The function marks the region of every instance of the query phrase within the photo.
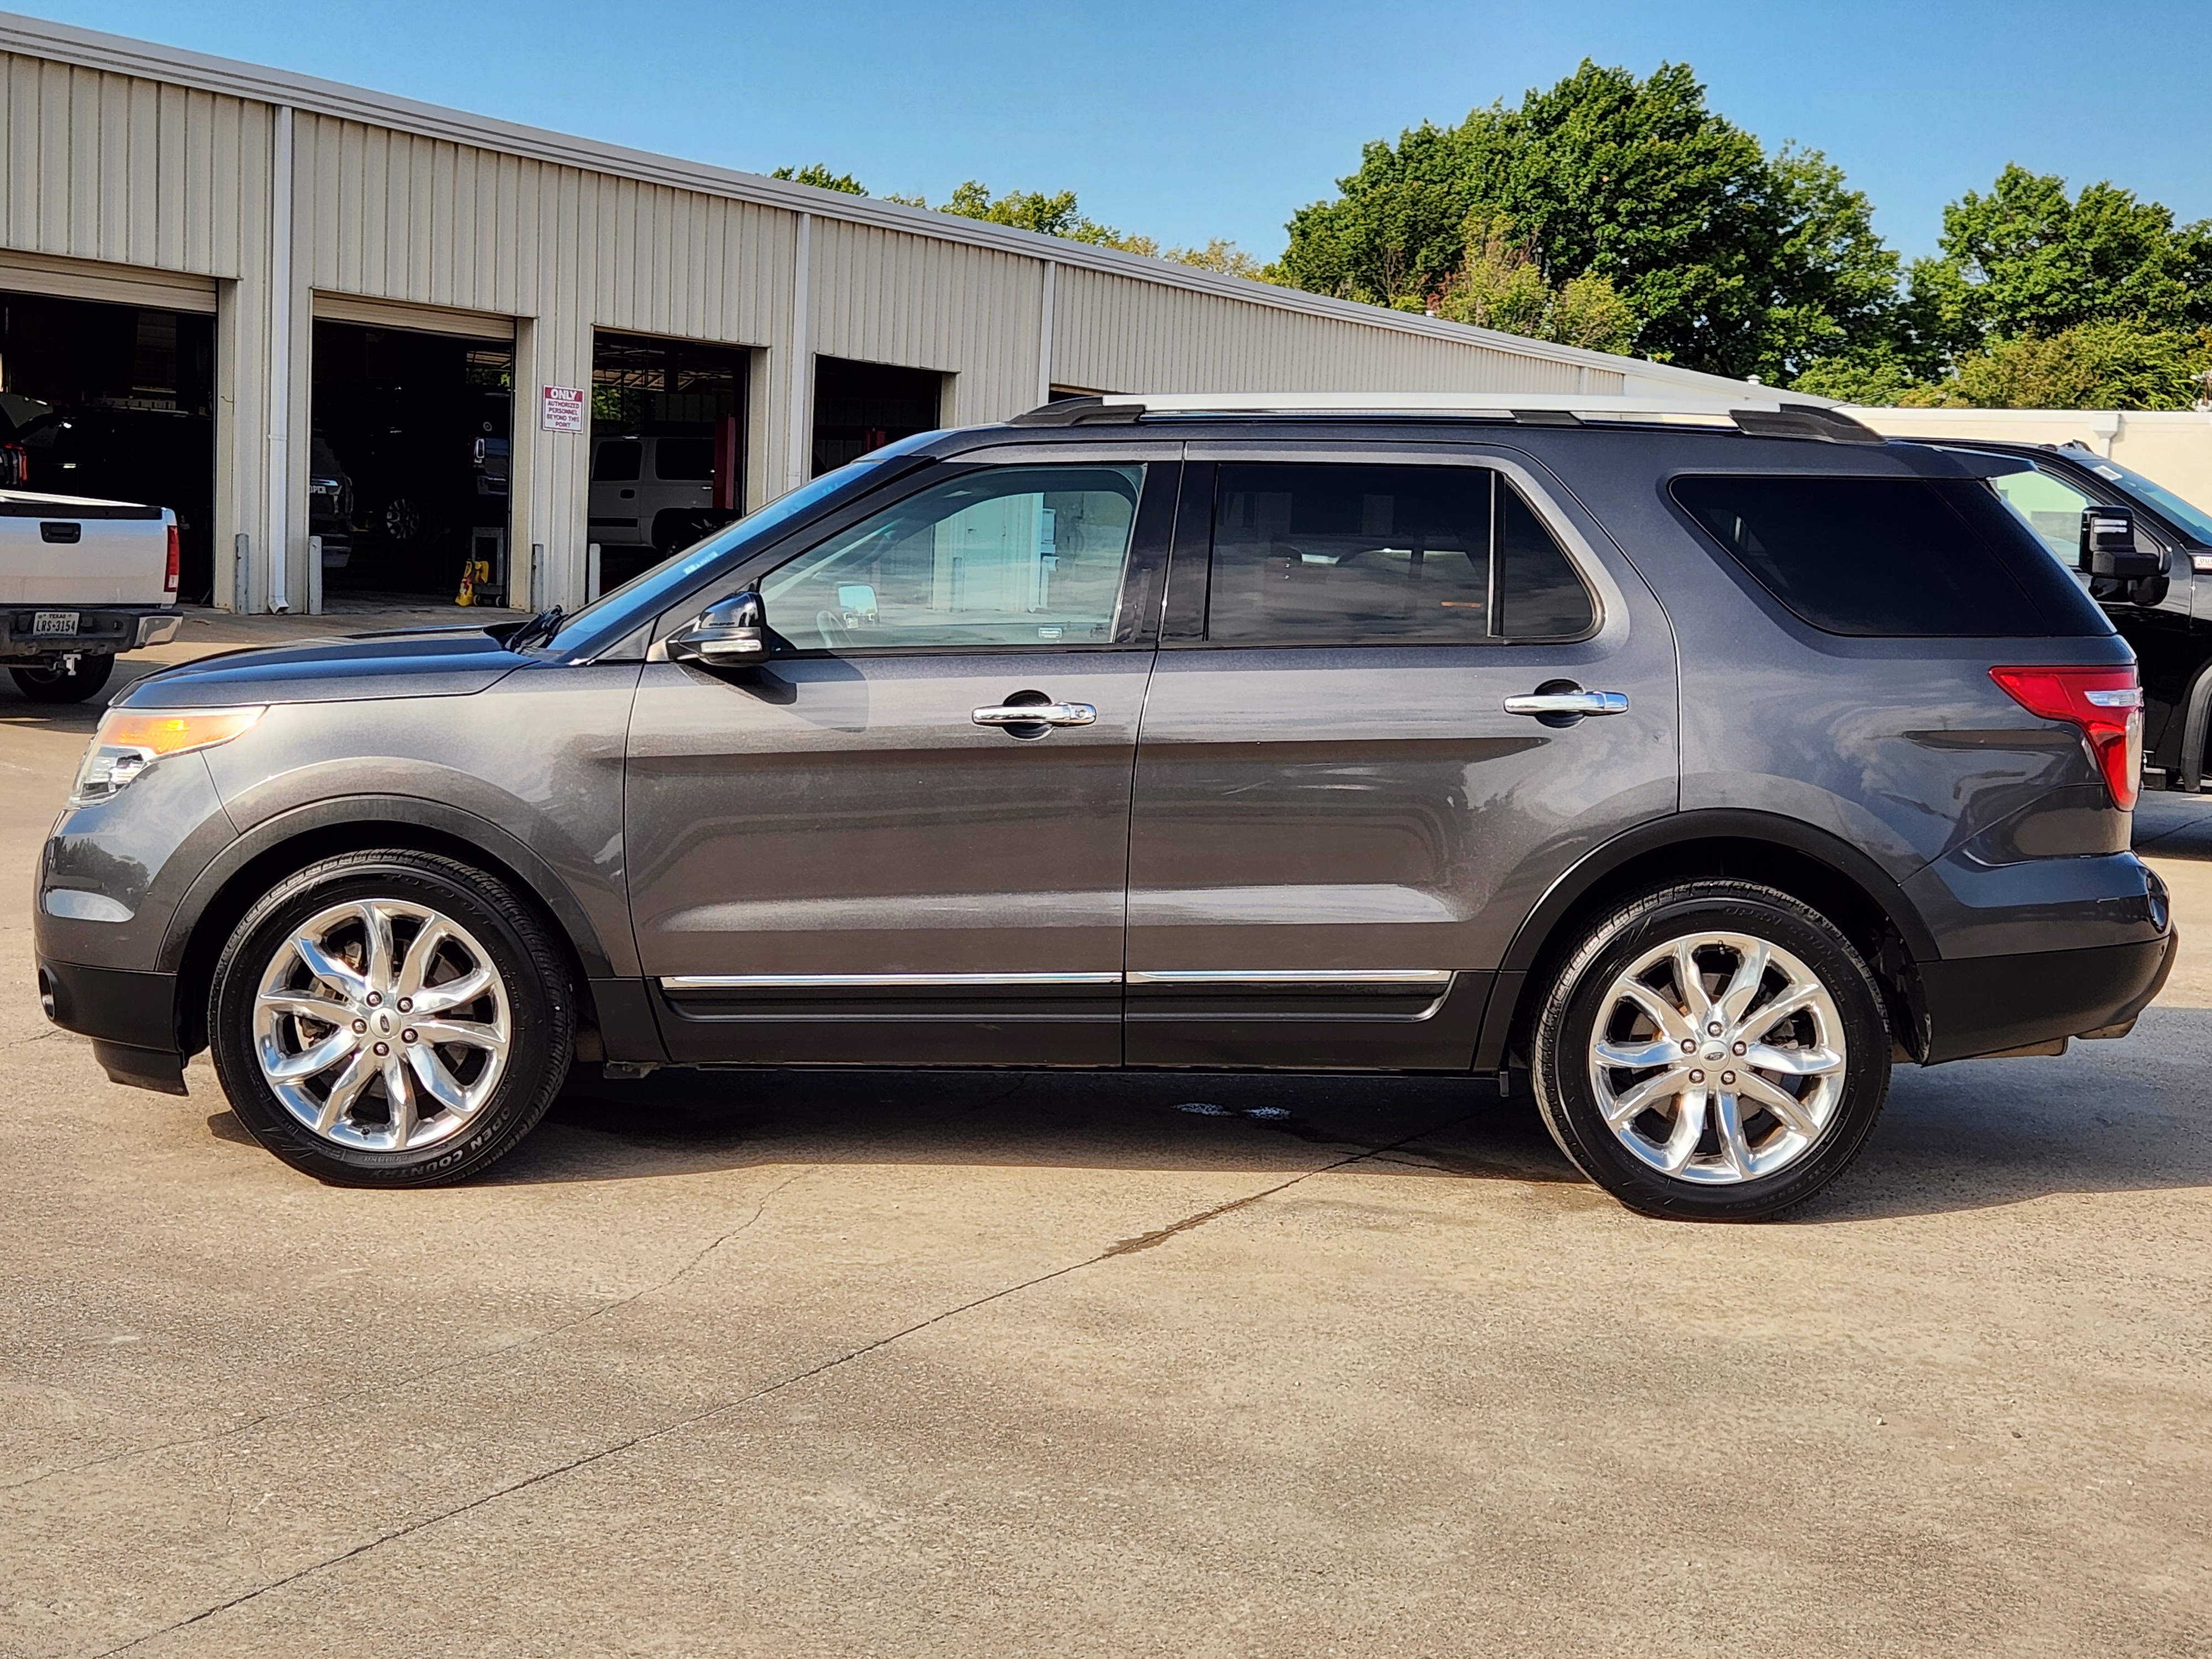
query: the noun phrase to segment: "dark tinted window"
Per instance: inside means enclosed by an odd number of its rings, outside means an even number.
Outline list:
[[[605,440],[597,446],[593,459],[592,481],[629,482],[639,478],[642,444],[635,439]]]
[[[2085,635],[2111,631],[2094,606],[2051,561],[2028,531],[1978,482],[1870,477],[1678,477],[1672,486],[1674,497],[1735,560],[1799,618],[1826,632],[1846,635],[1905,637]]]
[[[663,480],[707,481],[713,477],[713,441],[703,438],[661,438],[656,445],[654,465],[657,477]]]
[[[1481,468],[1226,463],[1217,480],[1207,637],[1216,642],[1261,644],[1475,643],[1499,638],[1573,637],[1588,632],[1595,618],[1591,602],[1563,553],[1524,503],[1495,473]]]

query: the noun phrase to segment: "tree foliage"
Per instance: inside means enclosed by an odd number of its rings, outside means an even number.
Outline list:
[[[1821,356],[1870,346],[1883,337],[1896,306],[1897,258],[1872,232],[1870,206],[1818,152],[1786,150],[1770,157],[1756,139],[1706,107],[1704,88],[1686,65],[1662,64],[1647,79],[1585,61],[1573,75],[1520,102],[1475,110],[1457,127],[1420,126],[1365,147],[1358,172],[1340,181],[1340,196],[1297,212],[1277,275],[1297,286],[1388,305],[1425,304],[1463,270],[1469,215],[1500,221],[1529,245],[1547,285],[1596,276],[1611,283],[1632,315],[1634,350],[1719,374],[1786,378]]]
[[[781,167],[774,170],[770,176],[815,187],[865,197],[869,193],[851,173],[833,173],[825,164],[811,163],[801,167]]]
[[[2178,223],[2170,210],[2104,180],[2069,197],[2064,179],[2008,164],[1987,193],[1970,191],[1945,208],[1939,255],[1913,263],[1899,334],[1917,344],[1885,362],[1821,367],[1798,381],[1802,388],[1860,401],[1955,407],[2186,408],[2203,392],[2212,308],[2212,226]]]
[[[2110,319],[2082,322],[2048,336],[2033,332],[1996,340],[1960,358],[1941,382],[1907,388],[1893,400],[1912,406],[2149,410],[2187,408],[2201,392],[2212,360],[2212,331],[2151,328],[2134,320]]]
[[[1156,239],[1140,234],[1125,233],[1090,218],[1081,211],[1075,191],[1069,190],[1051,193],[1016,190],[996,196],[982,181],[971,179],[961,183],[934,210],[1247,278],[1267,280],[1260,262],[1231,241],[1214,238],[1203,247],[1162,247]],[[852,174],[833,174],[825,165],[817,163],[797,168],[786,166],[774,170],[773,177],[864,197],[871,194]],[[892,193],[881,199],[927,210],[933,205],[921,195],[906,196]]]
[[[1932,316],[1945,343],[1961,351],[2026,335],[2053,336],[2081,324],[2126,320],[2152,330],[2192,330],[2212,321],[2212,226],[2176,224],[2172,210],[2106,181],[2087,185],[2069,201],[2063,179],[2009,164],[1986,195],[1971,191],[1945,209],[1940,257],[1915,262],[1911,275],[1914,291]]]
[[[1545,277],[1532,237],[1516,237],[1503,216],[1479,211],[1470,215],[1463,228],[1463,250],[1459,269],[1447,277],[1430,301],[1430,309],[1445,319],[1598,350],[1624,352],[1633,335],[1636,319],[1629,305],[1607,277],[1591,275],[1577,276],[1556,285]]]

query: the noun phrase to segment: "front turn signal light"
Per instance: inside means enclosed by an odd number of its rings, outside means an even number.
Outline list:
[[[110,799],[166,757],[211,747],[231,740],[251,728],[265,712],[265,706],[183,711],[112,708],[103,715],[77,775],[70,798],[71,806],[82,806]]]

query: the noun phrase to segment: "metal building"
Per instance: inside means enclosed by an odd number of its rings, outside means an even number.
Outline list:
[[[287,73],[0,14],[0,406],[22,444],[31,488],[173,498],[188,528],[188,596],[249,609],[311,609],[329,585],[356,587],[362,599],[453,592],[465,565],[496,603],[574,603],[675,538],[766,499],[901,431],[1005,417],[1065,391],[1508,390],[1598,393],[1744,390],[1738,383],[1232,278],[1069,241],[562,136]]]

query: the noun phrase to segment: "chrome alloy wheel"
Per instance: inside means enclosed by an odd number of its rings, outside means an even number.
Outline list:
[[[1617,976],[1604,998],[1589,1048],[1589,1075],[1599,1108],[1616,1138],[1635,1158],[1662,1174],[1686,1181],[1726,1185],[1771,1176],[1793,1164],[1817,1142],[1834,1116],[1844,1088],[1847,1059],[1839,1008],[1820,980],[1797,957],[1769,941],[1731,932],[1692,934],[1648,951]]]
[[[458,1133],[488,1101],[507,1068],[512,1029],[507,993],[482,944],[458,922],[424,906],[393,899],[368,899],[333,906],[311,917],[279,947],[261,976],[254,1006],[254,1050],[266,1085],[293,1116],[323,1139],[354,1149],[394,1152],[426,1146]]]

